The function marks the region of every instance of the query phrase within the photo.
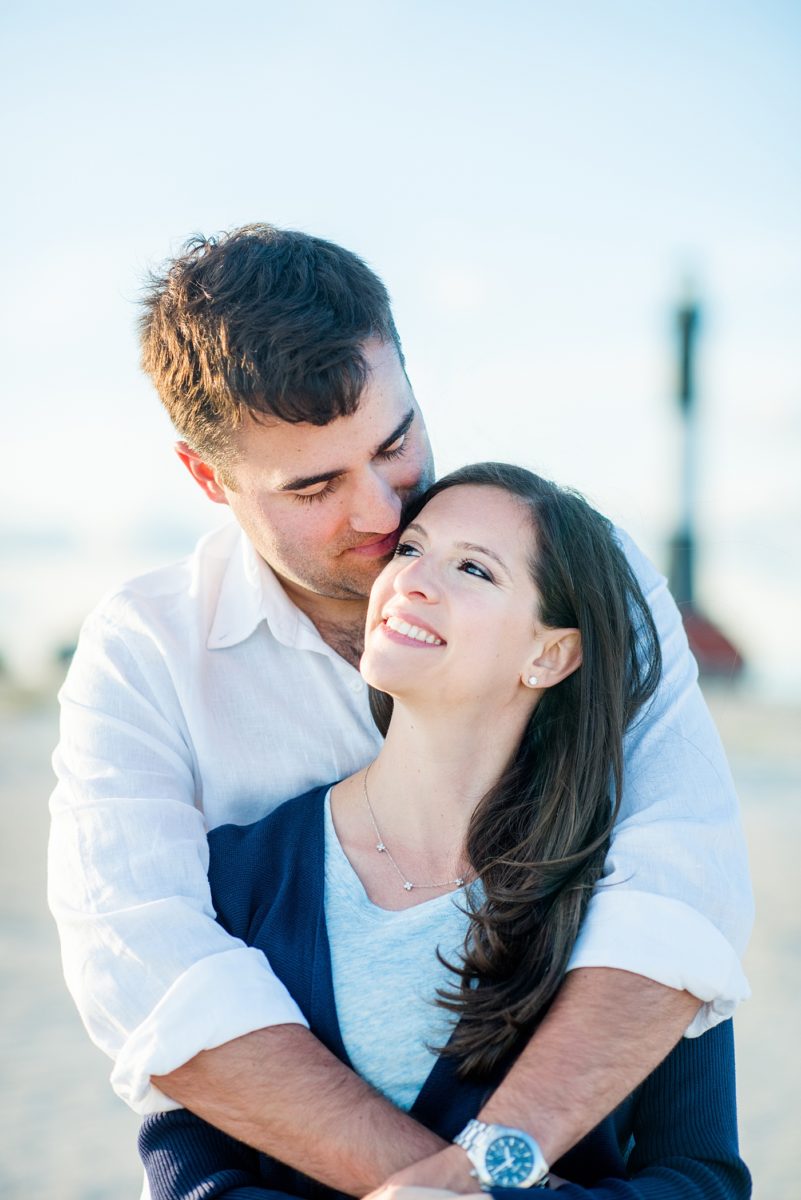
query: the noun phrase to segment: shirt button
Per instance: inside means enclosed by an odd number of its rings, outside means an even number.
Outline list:
[[[361,680],[356,680],[351,683],[351,690],[355,693],[361,693],[364,689],[364,682]]]

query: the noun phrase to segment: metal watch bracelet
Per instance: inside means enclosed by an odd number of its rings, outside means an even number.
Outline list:
[[[471,1173],[478,1181],[482,1190],[487,1191],[494,1187],[534,1188],[547,1186],[549,1167],[536,1140],[526,1132],[515,1128],[483,1122],[472,1118],[454,1139],[454,1143],[464,1149],[474,1168]],[[503,1159],[498,1158],[502,1151]]]

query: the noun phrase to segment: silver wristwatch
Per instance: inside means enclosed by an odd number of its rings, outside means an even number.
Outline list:
[[[474,1168],[471,1174],[478,1180],[482,1190],[489,1190],[493,1187],[506,1188],[546,1187],[549,1168],[537,1143],[529,1134],[517,1129],[472,1119],[454,1139],[454,1143],[464,1149]]]

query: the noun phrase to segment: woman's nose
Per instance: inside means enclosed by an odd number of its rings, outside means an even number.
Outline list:
[[[430,602],[436,600],[438,595],[438,589],[433,566],[424,555],[407,559],[406,563],[396,575],[394,581],[395,590],[401,595],[421,598]]]

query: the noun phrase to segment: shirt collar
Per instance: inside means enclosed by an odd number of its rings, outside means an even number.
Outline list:
[[[293,647],[310,635],[314,641],[323,642],[314,625],[290,600],[274,573],[257,552],[242,530],[234,547],[223,576],[215,612],[207,642],[208,649],[221,649],[241,643],[249,637],[263,620],[267,621],[271,631],[278,641]]]

